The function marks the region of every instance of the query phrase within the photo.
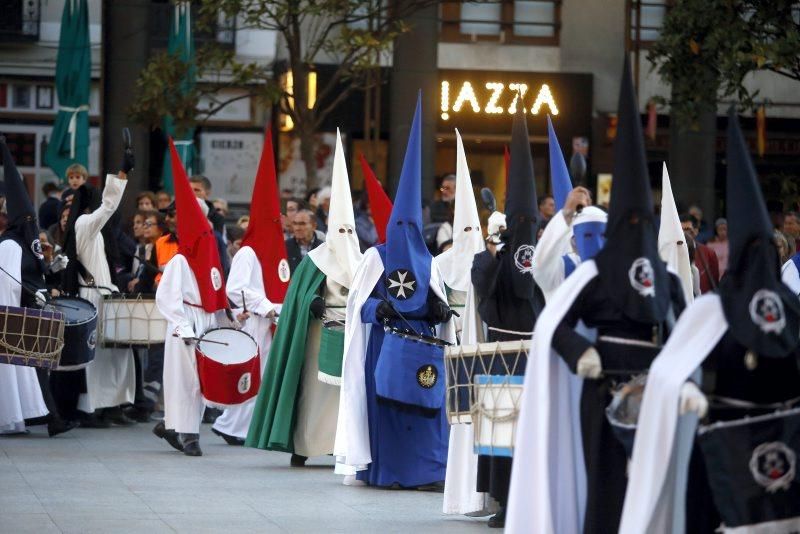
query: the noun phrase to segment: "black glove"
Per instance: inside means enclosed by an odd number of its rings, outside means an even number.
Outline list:
[[[130,173],[130,171],[134,169],[135,165],[135,161],[134,154],[132,148],[129,147],[125,149],[121,166],[120,170],[126,174]]]
[[[318,319],[322,319],[325,313],[326,308],[325,303],[323,297],[317,296],[310,302],[310,312],[314,318]]]
[[[399,318],[399,316],[392,306],[387,302],[383,301],[378,304],[376,311],[376,316],[378,320],[383,321],[388,319],[392,319]]]
[[[455,313],[449,306],[437,298],[436,300],[430,303],[428,317],[430,321],[436,324],[446,323]]]

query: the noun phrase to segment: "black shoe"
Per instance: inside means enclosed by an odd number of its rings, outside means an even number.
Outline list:
[[[79,426],[79,423],[75,421],[66,421],[60,418],[55,420],[47,422],[47,428],[49,437],[53,437],[60,434],[67,432]]]
[[[296,454],[293,453],[290,460],[290,465],[293,467],[304,467],[308,457]]]
[[[199,440],[194,440],[196,441],[191,441],[184,444],[183,449],[184,454],[188,456],[202,456],[202,451],[199,445]]]
[[[184,448],[177,433],[173,430],[166,429],[164,422],[160,421],[153,429],[152,431],[158,438],[163,439],[171,446],[178,451],[183,452]]]
[[[142,408],[134,407],[122,411],[126,416],[136,422],[141,423],[145,423],[150,422],[150,410]]]
[[[245,440],[241,438],[224,433],[216,429],[212,428],[212,432],[217,435],[223,438],[223,439],[228,445],[235,446],[244,446]]]
[[[203,415],[202,422],[207,424],[211,424],[215,423],[216,419],[222,414],[222,410],[215,408],[210,407],[206,407]]]
[[[419,491],[439,493],[444,493],[444,481],[436,482],[415,487]]]
[[[504,528],[506,515],[506,510],[504,506],[497,514],[491,517],[488,521],[488,528]]]
[[[121,408],[117,407],[118,408],[109,408],[104,411],[104,418],[114,425],[125,426],[130,426],[136,424],[136,421],[132,419],[125,415]]]
[[[100,415],[99,416],[97,411],[91,414],[87,414],[84,418],[80,420],[80,426],[84,428],[91,428],[104,429],[109,428],[112,426],[111,422]]]

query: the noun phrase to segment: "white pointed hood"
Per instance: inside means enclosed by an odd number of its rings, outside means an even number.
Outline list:
[[[308,253],[312,260],[323,273],[341,285],[350,288],[353,276],[362,258],[355,228],[355,220],[347,170],[340,133],[337,128],[337,139],[334,157],[331,187],[331,197],[328,218],[328,227],[325,242]]]
[[[664,162],[662,178],[662,193],[660,226],[658,240],[659,256],[666,262],[669,269],[678,274],[680,278],[685,300],[687,305],[693,301],[693,293],[692,272],[688,249],[685,239],[671,187],[666,165]]]
[[[452,247],[438,256],[436,260],[446,285],[450,288],[459,291],[468,291],[471,281],[471,268],[474,255],[484,250],[485,246],[482,235],[479,215],[470,176],[462,140],[459,132],[456,129],[457,147],[455,209],[453,227],[453,243]]]

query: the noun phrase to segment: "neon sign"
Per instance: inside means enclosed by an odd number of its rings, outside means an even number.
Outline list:
[[[550,87],[545,83],[540,86],[530,109],[526,108],[525,102],[529,87],[524,83],[506,83],[495,81],[486,82],[477,92],[471,81],[465,81],[457,89],[451,85],[449,81],[443,80],[441,84],[440,95],[440,108],[442,120],[448,121],[451,113],[459,113],[463,110],[468,109],[477,114],[482,113],[493,115],[497,115],[505,113],[512,114],[516,113],[520,99],[523,108],[523,112],[538,115],[545,107],[551,115],[558,115],[559,111]]]

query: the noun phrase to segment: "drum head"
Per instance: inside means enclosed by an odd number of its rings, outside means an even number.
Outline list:
[[[207,331],[197,343],[197,350],[206,356],[218,362],[226,365],[243,363],[253,358],[258,352],[258,348],[254,339],[245,332],[231,328],[220,328]]]
[[[56,297],[50,301],[49,305],[61,312],[65,314],[65,323],[68,325],[80,324],[89,322],[97,316],[97,311],[94,305],[87,300],[77,297]]]

